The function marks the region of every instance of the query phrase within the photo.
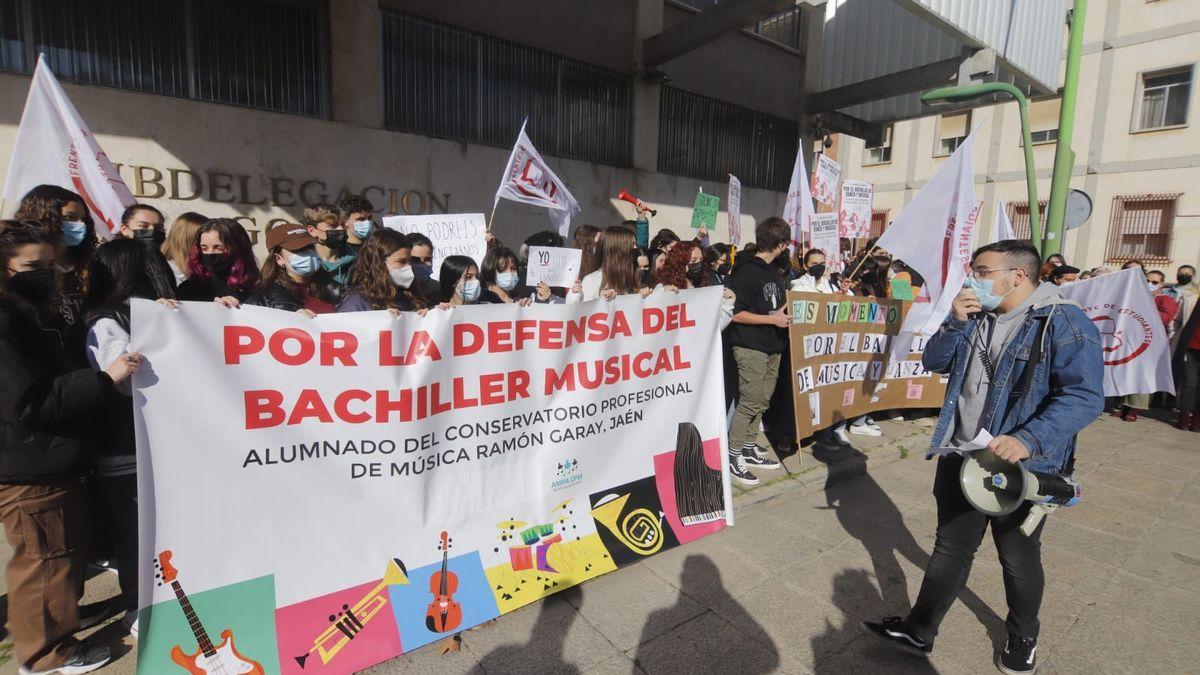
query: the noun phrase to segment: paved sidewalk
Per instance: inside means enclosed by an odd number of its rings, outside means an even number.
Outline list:
[[[907,422],[883,422],[884,439],[854,437],[862,449],[814,458],[804,451],[805,472],[797,471],[796,456],[784,463],[794,473],[764,472],[775,481],[737,495],[736,527],[597,579],[463,634],[462,651],[441,656],[434,645],[373,668],[366,673],[716,673],[982,673],[993,672],[993,650],[1002,646],[1005,607],[1000,567],[988,536],[977,558],[967,591],[947,616],[932,658],[927,661],[889,650],[861,634],[863,618],[904,613],[918,589],[936,524],[931,487],[933,464],[922,461],[929,429]],[[1082,505],[1053,515],[1042,538],[1047,581],[1039,659],[1041,673],[1195,673],[1200,647],[1191,634],[1200,623],[1200,434],[1181,432],[1148,417],[1132,425],[1104,416],[1083,434],[1078,467],[1085,491]],[[96,636],[124,653],[105,673],[133,673],[133,655],[110,624]],[[89,581],[89,599],[113,592],[112,574]],[[0,672],[14,672],[10,662]]]

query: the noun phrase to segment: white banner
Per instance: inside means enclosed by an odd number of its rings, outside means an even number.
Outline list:
[[[525,132],[524,122],[506,165],[495,197],[494,208],[502,198],[548,209],[549,215],[563,237],[568,237],[571,218],[582,210],[566,186],[549,167],[542,158]]]
[[[600,575],[716,531],[732,522],[719,335],[720,287],[564,305],[490,305],[394,316],[386,312],[330,314],[312,318],[253,306],[230,311],[212,303],[186,303],[177,311],[136,299],[132,307],[133,348],[147,356],[147,365],[134,377],[141,539],[138,673],[154,675],[179,671],[176,657],[196,666],[194,672],[348,673],[431,643]]]
[[[543,281],[552,287],[572,288],[579,277],[581,264],[582,250],[573,248],[533,246],[529,248],[529,256],[526,271],[526,285],[534,287]]]
[[[21,199],[30,189],[42,184],[55,185],[73,190],[83,198],[93,217],[97,236],[103,239],[111,238],[120,228],[120,218],[125,208],[136,202],[116,169],[89,130],[86,124],[57,81],[43,57],[39,57],[15,140],[4,187],[4,199],[8,214],[15,213]]]
[[[994,221],[993,241],[1001,241],[1015,239],[1016,237],[1012,224],[1007,214],[1006,208],[1003,200],[997,199],[995,208]]]
[[[873,184],[867,181],[855,180],[845,180],[842,185],[840,194],[839,217],[840,236],[848,238],[866,238],[870,236],[873,198]]]
[[[405,234],[420,233],[429,238],[433,243],[432,278],[437,281],[443,260],[450,255],[464,255],[472,258],[480,267],[486,251],[486,222],[482,213],[476,214],[451,214],[407,215],[388,216],[382,219],[384,226]]]
[[[727,197],[728,209],[728,236],[730,245],[737,247],[741,245],[740,207],[741,193],[741,184],[739,179],[732,174],[729,174]]]
[[[840,250],[839,228],[838,224],[839,218],[838,213],[815,213],[811,218],[811,248],[822,250],[826,256],[826,268],[829,273],[840,272],[843,266]]]
[[[809,221],[815,210],[804,160],[805,144],[802,138],[795,159],[785,204],[783,218],[791,227],[792,249],[796,250],[803,249],[809,233]]]
[[[837,162],[822,152],[818,156],[812,179],[812,197],[819,202],[831,207],[836,205],[838,197],[838,187],[842,169]]]
[[[1164,324],[1156,308],[1153,296],[1148,289],[1144,273],[1139,267],[1063,285],[1059,290],[1062,296],[1078,302],[1100,332],[1104,361],[1104,396],[1118,396],[1138,393],[1175,392],[1171,366],[1171,353]]]

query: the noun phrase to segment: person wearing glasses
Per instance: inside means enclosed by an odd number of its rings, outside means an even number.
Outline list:
[[[993,437],[987,447],[1003,460],[1024,466],[1027,470],[1065,476],[1073,473],[1077,434],[1098,416],[1103,407],[1103,365],[1099,332],[1077,304],[1061,297],[1057,285],[1039,282],[1039,252],[1025,241],[1005,240],[975,250],[966,287],[955,298],[950,315],[926,346],[921,360],[928,370],[949,375],[945,402],[932,439],[932,447],[960,447],[986,429]],[[918,597],[908,615],[864,623],[868,633],[892,645],[923,657],[930,654],[942,619],[966,585],[974,555],[989,525],[1002,566],[1008,609],[1006,646],[995,662],[1003,673],[1033,673],[1036,667],[1036,652],[1044,579],[1039,547],[1045,520],[1028,537],[1019,530],[1030,509],[1029,502],[1008,516],[990,517],[970,506],[958,483],[964,457],[954,454],[939,457],[933,490],[938,512],[935,544]]]

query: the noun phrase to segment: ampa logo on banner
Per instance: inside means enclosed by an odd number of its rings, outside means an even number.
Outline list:
[[[1135,309],[1110,302],[1106,302],[1098,305],[1086,306],[1082,309],[1095,324],[1100,334],[1105,366],[1114,366],[1129,363],[1145,353],[1153,343],[1154,333],[1149,319]]]
[[[582,481],[584,477],[580,468],[579,460],[575,458],[567,458],[557,463],[557,468],[555,473],[555,477],[550,484],[551,489],[555,491],[564,489]]]

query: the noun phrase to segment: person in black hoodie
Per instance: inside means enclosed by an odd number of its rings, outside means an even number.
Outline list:
[[[732,477],[745,485],[757,485],[758,479],[749,468],[778,469],[781,465],[761,451],[756,441],[761,417],[767,407],[775,388],[782,354],[787,347],[786,329],[790,320],[785,311],[785,283],[773,263],[781,255],[786,255],[791,238],[789,224],[777,217],[771,217],[756,225],[757,252],[754,256],[740,256],[727,285],[735,294],[734,316],[727,333],[738,368],[738,401],[730,429],[728,452]]]
[[[72,635],[81,628],[77,599],[86,560],[87,498],[83,477],[88,439],[95,433],[90,422],[101,411],[112,388],[137,371],[143,359],[139,353],[126,353],[107,364],[102,372],[76,368],[65,346],[63,321],[57,307],[64,301],[61,275],[55,270],[55,241],[45,227],[37,222],[0,221],[0,370],[4,375],[0,380],[0,519],[13,552],[7,570],[8,623],[20,667],[31,671],[84,673],[102,666],[110,658],[108,649],[79,642]]]
[[[93,486],[96,499],[105,521],[99,524],[111,534],[120,592],[116,608],[124,613],[123,625],[136,636],[138,530],[136,450],[131,382],[127,380],[107,390],[103,408],[96,416],[94,439],[97,453]],[[101,245],[92,257],[89,273],[90,282],[84,321],[87,329],[86,352],[90,365],[99,372],[106,364],[130,352],[130,299],[134,297],[158,301],[170,307],[176,307],[174,276],[160,251],[142,241],[118,238]]]
[[[216,218],[206,221],[197,232],[188,261],[188,278],[178,286],[177,294],[178,300],[199,301],[215,301],[227,307],[236,308],[255,290],[259,283],[260,275],[249,236],[238,222],[230,218]]]

